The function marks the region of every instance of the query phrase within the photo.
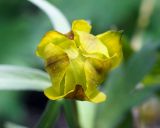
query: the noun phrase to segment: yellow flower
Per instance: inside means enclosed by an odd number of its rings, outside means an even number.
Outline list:
[[[64,35],[56,31],[51,31],[46,34],[43,38],[38,46],[37,51],[37,55],[44,59],[47,72],[49,73],[52,82],[52,86],[48,88],[44,91],[45,95],[50,99],[55,100],[62,98],[67,98],[71,99],[84,100],[96,103],[103,102],[106,98],[105,94],[99,91],[97,88],[103,81],[107,72],[111,69],[119,64],[122,58],[122,52],[120,40],[121,36],[121,32],[111,31],[106,32],[96,36],[90,34],[91,28],[90,24],[84,20],[75,20],[72,24],[72,31]]]

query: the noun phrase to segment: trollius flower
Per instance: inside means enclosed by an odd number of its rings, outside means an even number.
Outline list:
[[[45,95],[50,99],[55,100],[62,98],[67,98],[71,99],[84,100],[96,103],[103,102],[106,98],[105,94],[99,91],[97,87],[101,84],[105,77],[108,71],[119,64],[122,58],[122,52],[120,40],[121,36],[121,32],[113,31],[108,31],[104,33],[100,34],[96,36],[90,34],[91,28],[90,24],[84,20],[75,20],[72,24],[72,31],[66,34],[62,34],[56,31],[49,31],[42,39],[37,49],[37,55],[45,60],[45,65],[46,69],[50,76],[52,82],[52,86],[44,90]]]

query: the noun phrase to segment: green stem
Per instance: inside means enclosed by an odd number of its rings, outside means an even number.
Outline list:
[[[60,108],[60,103],[58,102],[49,100],[45,109],[40,119],[36,125],[35,128],[51,128],[56,121],[58,115],[60,111],[59,106]]]
[[[78,123],[78,118],[77,105],[75,100],[65,100],[64,103],[65,116],[67,121],[70,128],[80,128],[79,121]]]

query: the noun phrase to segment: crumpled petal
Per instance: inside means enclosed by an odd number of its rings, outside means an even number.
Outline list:
[[[112,59],[111,58],[112,63],[112,67],[116,67],[121,61],[123,57],[121,42],[122,31],[107,31],[107,32],[97,35],[96,37],[102,41],[104,45],[108,48],[109,55]]]
[[[55,31],[49,31],[42,39],[39,45],[38,44],[37,52],[36,52],[38,56],[42,57],[43,59],[45,54],[43,53],[46,46],[46,45],[50,44],[50,43],[60,47],[61,48],[68,54],[69,58],[73,58],[72,59],[77,57],[78,55],[77,48],[74,40],[69,40],[71,39],[67,38],[67,36]]]
[[[63,79],[64,79],[67,68],[69,65],[69,61],[70,59],[74,59],[77,55],[78,57],[78,52],[75,44],[74,41],[68,39],[66,36],[55,31],[50,31],[44,37],[41,42],[38,46],[37,50],[37,54],[41,57],[45,59],[46,67],[47,72],[50,74],[52,82],[54,86],[46,89],[44,92],[47,97],[51,97],[54,99],[56,99],[64,95],[64,88]]]
[[[84,68],[85,72],[86,80],[88,87],[89,88],[96,87],[101,84],[104,79],[104,78],[106,74],[109,70],[111,68],[111,64],[109,60],[108,59],[104,60],[105,59],[88,58],[85,62]]]
[[[87,87],[86,86],[86,80],[84,71],[83,66],[84,68],[84,64],[82,60],[79,59],[81,58],[76,58],[78,59],[71,60],[69,65],[66,69],[65,75],[61,81],[61,84],[58,85],[59,87],[58,86],[57,88],[57,83],[54,83],[55,80],[59,78],[56,77],[55,79],[53,75],[53,85],[54,84],[56,84],[56,86],[54,85],[51,87],[45,90],[45,95],[50,98],[54,100],[59,98],[64,97],[72,99],[86,100],[87,98],[84,92],[85,91]]]
[[[92,54],[101,54],[107,56],[105,57],[109,57],[108,51],[107,48],[97,37],[85,32],[83,32],[77,31],[77,35],[76,35],[78,40],[77,40],[79,43],[80,44],[79,49],[81,49],[83,53]]]
[[[86,80],[87,88],[86,95],[91,102],[95,102],[96,103],[104,101],[106,98],[105,94],[104,94],[101,92],[97,90],[97,86],[99,86],[102,82],[103,81],[106,74],[108,70],[109,68],[110,70],[110,62],[107,58],[106,60],[93,58],[88,58],[85,63],[84,69],[85,71]]]
[[[65,79],[65,92],[67,92],[71,90],[71,89],[75,89],[76,85],[81,85],[85,91],[86,87],[86,81],[84,69],[84,63],[82,58],[81,57],[77,57],[76,59],[70,61],[70,64],[68,68],[67,69]]]
[[[66,70],[69,65],[69,60],[68,56],[64,51],[64,50],[59,47],[55,45],[50,43],[50,44],[47,45],[44,51],[45,51],[44,54],[49,56],[45,56],[46,58],[46,69],[50,76],[52,81],[53,86],[54,84],[53,88],[49,88],[53,90],[53,91],[52,95],[49,90],[50,89],[47,89],[44,91],[47,96],[50,97],[50,96],[54,95],[59,96],[61,96],[63,93],[64,87],[63,80]]]

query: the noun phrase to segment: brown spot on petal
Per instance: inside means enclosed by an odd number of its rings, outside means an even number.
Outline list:
[[[69,39],[74,40],[74,34],[71,30],[69,33],[65,34]]]
[[[57,63],[61,63],[62,65],[62,62],[68,62],[69,60],[68,55],[66,54],[62,54],[64,55],[61,55],[57,56],[59,55],[55,56],[51,56],[51,57],[47,59],[47,65],[45,66],[49,67],[53,65],[57,65]]]
[[[46,64],[46,69],[49,74],[52,75],[59,72],[63,70],[67,67],[69,63],[69,59],[67,55],[68,54],[62,54],[64,55],[55,56],[51,56],[51,57],[47,59]]]
[[[103,74],[104,73],[104,69],[101,65],[101,67],[96,67],[95,69],[98,74]]]
[[[84,90],[81,85],[76,85],[74,92],[69,93],[65,98],[70,99],[84,100],[86,100],[87,97],[86,96],[84,92]]]

